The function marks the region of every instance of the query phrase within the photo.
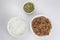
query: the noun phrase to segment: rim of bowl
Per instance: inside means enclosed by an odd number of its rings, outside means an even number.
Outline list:
[[[51,29],[49,35],[41,36],[36,35],[33,30],[32,27],[32,23],[33,19],[38,17],[43,16],[49,19],[50,21],[51,22],[51,20],[48,16],[44,15],[37,15],[33,17],[30,21],[30,29],[33,35],[37,37],[38,38],[43,37],[47,37],[51,35]],[[53,23],[51,23],[51,24],[52,24]]]

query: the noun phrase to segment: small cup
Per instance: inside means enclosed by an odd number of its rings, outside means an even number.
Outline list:
[[[24,2],[23,9],[26,14],[33,14],[33,13],[35,10],[35,6],[33,2],[26,2],[25,4]],[[25,5],[29,4],[30,3],[33,7],[33,8],[31,12],[27,12],[25,9]],[[29,7],[28,6],[28,8],[29,8]]]

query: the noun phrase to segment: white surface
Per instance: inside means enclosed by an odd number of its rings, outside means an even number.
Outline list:
[[[30,15],[25,14],[22,9],[22,6],[24,2],[29,1],[27,0],[0,0],[0,40],[60,40],[60,0],[28,0],[34,2],[36,7],[36,12],[35,10],[34,14]],[[30,24],[30,21],[32,18],[33,17],[36,15],[41,15],[41,14],[50,16],[53,22],[53,26],[54,24],[52,31],[52,35],[48,37],[42,38],[36,38],[31,32],[29,26],[30,28],[29,22]],[[7,23],[9,19],[16,16],[19,16],[22,15],[21,18],[23,16],[26,20],[28,25],[27,28],[28,26],[28,31],[24,36],[19,38],[15,38],[9,35],[9,33],[7,31]]]

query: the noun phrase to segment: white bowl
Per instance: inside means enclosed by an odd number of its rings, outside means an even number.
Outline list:
[[[25,4],[29,2],[31,2],[34,6],[34,10],[33,11],[29,13],[25,12],[24,8],[23,11],[24,13],[29,15],[34,14],[35,10],[36,12],[36,7],[34,2],[30,1],[25,2],[23,4],[23,8]]]
[[[8,22],[8,24],[7,24],[7,29],[9,34],[10,34],[11,36],[13,36],[13,37],[19,37],[25,34],[24,33],[26,33],[26,25],[24,26],[24,28],[23,28],[23,32],[22,31],[19,31],[18,33],[20,32],[21,34],[20,34],[18,36],[17,35],[13,33],[13,31],[11,31],[11,29],[10,29],[10,24],[11,22],[15,22],[18,19],[20,21],[20,20],[23,20],[25,23],[26,24],[26,21],[23,18],[20,18],[20,17],[13,17],[13,18],[11,18]],[[18,26],[20,29],[21,27]],[[18,22],[17,22],[18,23]],[[23,25],[23,24],[22,24]],[[15,30],[16,30],[16,29]],[[22,33],[21,32],[22,32]]]
[[[51,30],[49,34],[50,35],[43,36],[39,36],[35,34],[32,28],[32,23],[33,19],[38,17],[43,16],[49,19],[50,21],[51,22],[52,22],[50,17],[45,15],[37,15],[33,17],[30,22],[30,27],[32,34],[36,36],[38,38],[43,37],[41,38],[46,37],[47,37],[51,35]],[[52,23],[51,24],[52,26]]]

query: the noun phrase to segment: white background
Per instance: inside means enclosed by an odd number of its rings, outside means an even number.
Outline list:
[[[0,0],[0,40],[60,40],[60,0]],[[43,38],[39,37],[40,38],[35,37],[31,32],[30,27],[29,23],[30,25],[30,21],[32,18],[33,17],[36,15],[45,15],[50,17],[52,21],[53,25],[52,28],[52,32],[50,36],[46,37],[41,37]],[[7,29],[7,24],[10,18],[15,17],[18,16],[25,18],[28,24],[27,29],[28,27],[28,29],[27,33],[23,36],[19,38],[12,37],[8,32]],[[29,15],[27,15],[23,10],[23,5],[25,2],[29,2],[29,1],[33,2],[35,5],[35,9],[36,7],[35,12],[32,12],[35,14]]]

